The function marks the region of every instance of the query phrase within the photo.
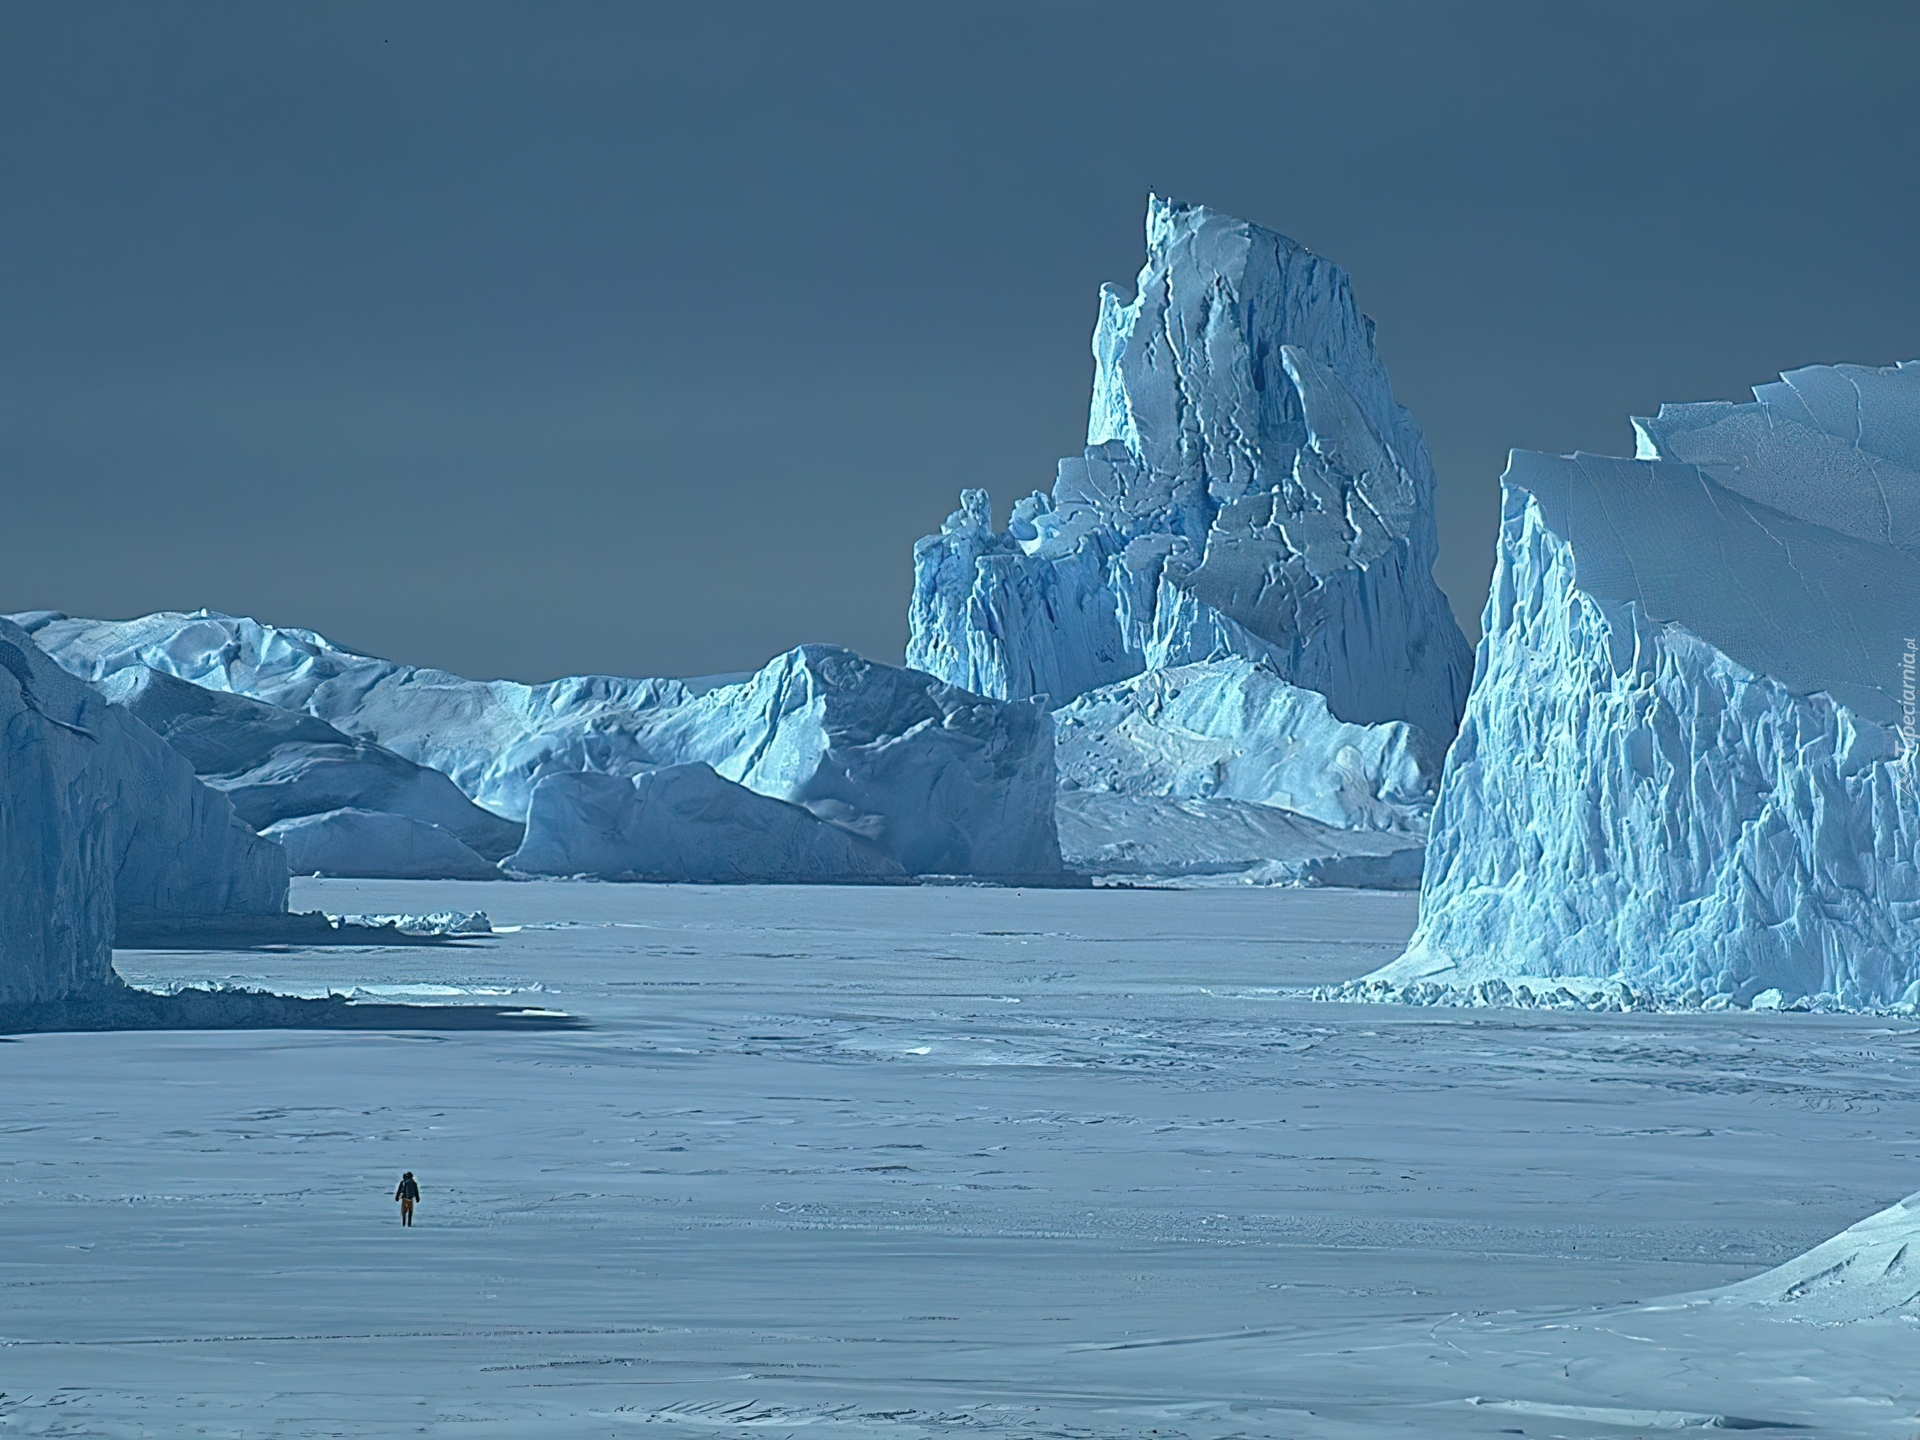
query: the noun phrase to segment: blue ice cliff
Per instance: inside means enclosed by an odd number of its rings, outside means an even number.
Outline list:
[[[831,646],[800,646],[737,684],[708,689],[674,680],[575,677],[532,686],[401,665],[334,646],[317,634],[204,611],[111,622],[42,614],[28,617],[34,640],[73,674],[107,688],[155,683],[114,678],[148,671],[325,722],[332,731],[450,778],[468,800],[517,827],[528,821],[538,785],[547,776],[588,773],[623,778],[683,764],[703,764],[731,783],[794,806],[878,850],[895,873],[1038,875],[1058,871],[1051,723],[1041,704],[992,699]],[[275,828],[299,855],[357,855],[358,873],[417,874],[427,840],[416,826],[369,820],[380,813],[435,825],[479,850],[455,805],[415,784],[397,799],[392,774],[350,755],[361,791],[336,791],[344,811],[322,825],[299,797],[251,796],[249,805],[292,807]],[[216,764],[239,766],[262,747],[231,730],[242,716],[228,705],[218,737],[203,737]],[[279,786],[317,786],[310,754],[296,748]],[[689,847],[712,846],[713,836],[688,834]],[[258,764],[232,772],[242,779],[264,773]],[[263,721],[248,721],[263,735],[282,733]],[[317,732],[302,745],[332,744]],[[790,878],[772,870],[752,878]]]
[[[1093,341],[1095,370],[1086,449],[1060,463],[1053,490],[1016,501],[1005,530],[994,529],[985,490],[963,491],[961,508],[916,547],[908,663],[972,690],[1003,697],[1046,695],[1056,710],[1075,835],[1089,827],[1105,852],[1150,811],[1139,799],[1179,802],[1188,818],[1228,800],[1291,809],[1332,829],[1421,832],[1469,684],[1469,650],[1430,571],[1437,552],[1432,469],[1419,428],[1396,401],[1345,271],[1281,235],[1207,209],[1153,198],[1147,210],[1147,259],[1130,300],[1105,287]],[[1068,842],[1069,861],[1099,869],[1103,859]],[[1160,724],[1170,692],[1191,697]]]
[[[289,876],[283,852],[239,821],[225,797],[198,782],[187,762],[143,724],[61,670],[16,626],[0,620],[0,876],[0,1005],[75,999],[116,985],[110,955],[118,923],[284,913]]]
[[[1527,979],[1581,976],[1709,1004],[1876,1006],[1920,1002],[1920,747],[1915,747],[1915,645],[1920,633],[1920,363],[1884,368],[1814,366],[1755,389],[1755,403],[1671,406],[1638,421],[1638,459],[1515,453],[1504,477],[1501,525],[1475,680],[1433,816],[1417,931],[1406,954],[1377,977],[1411,998],[1515,993]]]

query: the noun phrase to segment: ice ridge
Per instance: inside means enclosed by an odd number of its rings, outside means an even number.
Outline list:
[[[97,685],[137,666],[307,715],[448,777],[477,805],[514,822],[525,820],[535,786],[547,775],[593,773],[623,777],[689,762],[707,764],[728,781],[796,805],[876,846],[908,873],[1037,874],[1061,868],[1053,814],[1054,770],[1051,722],[1041,703],[984,698],[915,671],[877,664],[836,646],[803,646],[784,654],[744,681],[710,687],[672,680],[585,676],[532,686],[401,665],[335,646],[317,633],[204,611],[166,612],[123,622],[74,619],[45,612],[26,617],[35,641],[74,674]]]
[[[705,764],[695,763],[639,772],[631,777],[585,774],[545,776],[534,788],[525,842],[503,867],[518,874],[719,883],[766,881],[826,882],[899,877],[903,868],[880,848],[794,804],[765,796],[727,780]]]
[[[242,821],[287,843],[278,826],[351,808],[403,817],[410,825],[386,827],[397,835],[410,835],[421,825],[441,829],[453,844],[442,846],[464,871],[501,859],[519,845],[522,827],[473,804],[444,774],[412,762],[365,739],[355,739],[319,718],[230,692],[210,690],[138,664],[107,677],[97,688],[111,701],[126,708],[185,757],[202,780],[227,795]],[[384,875],[373,852],[365,852],[345,874]],[[412,852],[392,875],[404,879],[422,874]],[[296,874],[315,870],[311,855],[293,862]]]

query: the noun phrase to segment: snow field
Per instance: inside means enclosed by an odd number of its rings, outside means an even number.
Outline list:
[[[1920,1026],[1859,1015],[1560,1013],[1324,1004],[1300,993],[1361,976],[1398,951],[1413,926],[1413,897],[1326,890],[1100,891],[295,881],[294,908],[366,916],[486,910],[500,933],[454,947],[119,954],[129,979],[544,1006],[582,1016],[591,1028],[567,1033],[215,1033],[22,1036],[0,1047],[9,1107],[0,1159],[0,1434],[592,1436],[669,1422],[706,1434],[896,1437],[947,1435],[1613,1436],[1722,1418],[1910,1440],[1919,1403],[1911,1307],[1824,1310],[1802,1325],[1791,1301],[1652,1303],[1747,1278],[1813,1248],[1913,1189],[1920,1155]],[[402,1168],[425,1190],[416,1230],[401,1233],[389,1197]]]

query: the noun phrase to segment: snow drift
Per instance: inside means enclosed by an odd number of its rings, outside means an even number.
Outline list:
[[[1468,682],[1468,649],[1430,572],[1437,551],[1431,466],[1418,428],[1394,398],[1343,270],[1278,234],[1204,208],[1155,199],[1148,202],[1146,262],[1131,301],[1103,288],[1093,347],[1096,371],[1086,450],[1061,462],[1054,490],[1018,501],[1005,531],[993,529],[986,491],[969,489],[941,532],[917,544],[908,663],[973,691],[1002,697],[1051,696],[1055,706],[1148,670],[1232,656],[1265,662],[1280,679],[1321,694],[1334,717],[1353,724],[1408,721],[1441,745],[1453,735]]]
[[[1428,851],[1418,932],[1381,980],[1448,987],[1516,977],[1601,976],[1686,999],[1886,1005],[1920,1000],[1920,761],[1911,742],[1920,574],[1909,523],[1920,488],[1920,368],[1812,367],[1758,390],[1756,406],[1671,406],[1640,422],[1641,460],[1515,453],[1504,479],[1502,523],[1473,692],[1445,769]]]
[[[876,664],[835,646],[804,646],[781,656],[744,682],[708,688],[672,680],[575,677],[533,687],[506,681],[473,681],[442,671],[404,666],[336,647],[317,634],[204,611],[158,614],[126,622],[90,621],[43,613],[22,617],[38,643],[71,672],[96,684],[137,666],[311,716],[449,777],[475,803],[513,822],[525,819],[536,782],[551,774],[594,773],[621,776],[695,761],[758,793],[794,803],[873,844],[909,873],[1032,874],[1058,870],[1051,724],[1038,702],[993,700],[910,670]]]
[[[110,951],[117,922],[160,918],[279,914],[285,911],[288,880],[283,852],[239,822],[226,799],[198,782],[186,761],[128,713],[111,705],[49,661],[19,628],[0,620],[0,874],[0,1004],[34,1003],[78,997],[114,984]]]
[[[874,845],[792,803],[767,797],[720,777],[709,765],[695,763],[644,771],[627,778],[595,774],[550,775],[534,786],[525,842],[502,868],[524,874],[714,883],[778,880],[824,882],[901,876],[901,866]]]

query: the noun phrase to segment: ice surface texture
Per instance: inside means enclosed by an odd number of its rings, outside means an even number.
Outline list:
[[[792,803],[767,797],[720,777],[709,765],[694,763],[641,772],[629,778],[594,774],[547,775],[534,787],[525,842],[503,868],[523,874],[719,883],[778,880],[824,882],[901,876],[901,866],[876,846]]]
[[[1063,856],[1072,868],[1111,879],[1123,877],[1168,881],[1230,876],[1241,883],[1328,885],[1355,888],[1412,890],[1420,887],[1423,849],[1418,837],[1336,827],[1275,806],[1227,798],[1183,798],[1065,790],[1059,797],[1056,813]]]
[[[0,620],[0,876],[0,1004],[63,1000],[112,983],[111,948],[116,921],[197,915],[279,913],[285,910],[288,876],[280,847],[262,840],[236,818],[228,801],[196,780],[187,762],[126,711],[114,707],[49,661],[19,628]]]
[[[501,879],[500,869],[443,827],[405,815],[343,806],[323,813],[301,815],[271,824],[261,833],[284,847],[292,873],[353,878],[428,879]]]
[[[1849,1007],[1920,999],[1920,772],[1901,739],[1920,617],[1920,560],[1900,544],[1897,519],[1877,533],[1865,513],[1823,497],[1848,493],[1863,471],[1806,459],[1821,448],[1807,437],[1759,445],[1741,407],[1664,407],[1659,421],[1640,421],[1643,453],[1676,437],[1695,463],[1516,453],[1504,478],[1502,525],[1473,693],[1444,774],[1424,875],[1420,931],[1382,979],[1455,985],[1493,977],[1579,975],[1745,1003],[1772,989],[1786,1002],[1822,995]],[[1873,437],[1906,471],[1861,450],[1861,466],[1888,488],[1883,516],[1899,517],[1914,500],[1913,443],[1920,396],[1911,367],[1794,372],[1789,393],[1837,397],[1836,378],[1862,405],[1803,409],[1800,429],[1851,445]],[[1713,427],[1690,423],[1702,411],[1723,415],[1716,450]],[[1762,406],[1779,407],[1781,387],[1766,386]]]
[[[1056,762],[1063,791],[1191,800],[1228,799],[1284,808],[1330,826],[1424,835],[1439,776],[1442,752],[1424,733],[1402,721],[1360,726],[1335,719],[1322,695],[1284,682],[1266,664],[1235,658],[1153,671],[1089,692],[1054,713]]]
[[[98,687],[109,700],[124,706],[187,758],[201,779],[228,796],[242,820],[257,830],[346,808],[381,812],[440,829],[455,839],[461,851],[497,862],[519,845],[521,827],[473,804],[445,775],[414,763],[367,740],[353,738],[316,717],[232,693],[210,690],[144,666],[131,666],[106,678]],[[389,873],[358,868],[329,874],[358,875]],[[391,872],[395,878],[422,878],[418,869]],[[298,874],[315,868],[296,861]]]
[[[446,672],[403,666],[336,647],[317,634],[204,611],[158,614],[126,622],[88,621],[44,614],[26,617],[36,641],[73,673],[96,683],[136,665],[317,717],[345,732],[448,776],[476,803],[509,820],[524,820],[535,784],[546,775],[588,772],[621,776],[695,761],[756,792],[794,803],[876,845],[909,873],[1026,874],[1060,868],[1052,811],[1054,776],[1050,717],[1038,702],[994,700],[830,646],[804,646],[782,655],[744,682],[704,689],[673,680],[575,677],[538,685],[468,680]]]
[[[1054,489],[1017,502],[1006,531],[993,529],[986,492],[969,489],[941,532],[917,544],[908,663],[979,693],[1011,697],[1045,694],[1057,705],[1145,671],[1234,655],[1266,661],[1280,678],[1324,695],[1334,717],[1357,724],[1407,720],[1443,744],[1453,734],[1469,679],[1467,647],[1430,572],[1437,548],[1431,466],[1418,427],[1394,400],[1374,347],[1372,323],[1357,310],[1345,272],[1282,236],[1214,211],[1157,199],[1148,202],[1146,263],[1131,302],[1104,288],[1093,344],[1096,369],[1086,451],[1061,463]]]

